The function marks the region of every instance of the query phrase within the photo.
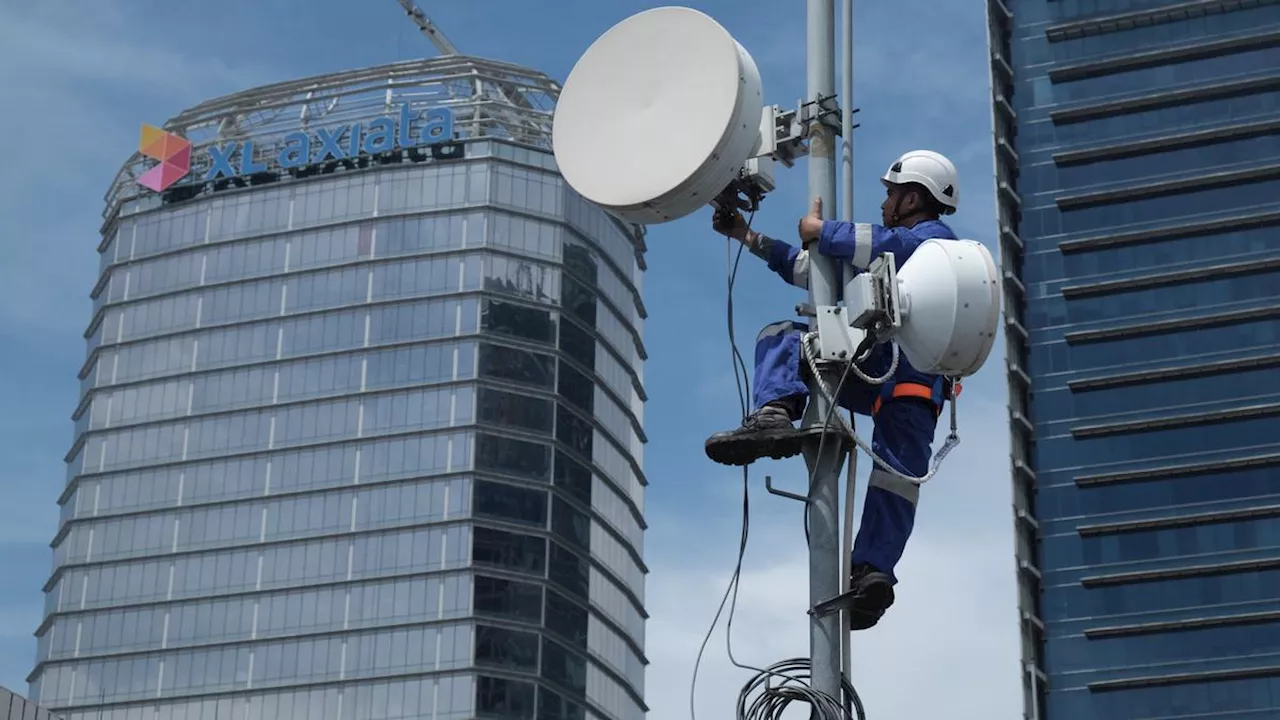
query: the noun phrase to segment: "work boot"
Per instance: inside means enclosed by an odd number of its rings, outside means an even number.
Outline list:
[[[852,567],[850,589],[853,593],[850,615],[850,630],[855,631],[868,629],[876,625],[890,606],[894,603],[895,595],[891,577],[866,564],[862,564]]]
[[[763,457],[781,459],[793,457],[801,452],[801,434],[793,425],[793,409],[787,401],[776,401],[765,405],[747,417],[738,429],[714,434],[705,441],[705,451],[709,459],[721,465],[742,466],[748,465]]]

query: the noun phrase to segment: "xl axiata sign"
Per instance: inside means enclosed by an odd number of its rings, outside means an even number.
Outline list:
[[[454,141],[454,114],[450,108],[412,109],[404,103],[397,114],[359,122],[322,128],[312,131],[298,130],[264,145],[255,140],[214,145],[207,148],[207,167],[199,182],[207,182],[256,174],[273,170],[294,170],[329,162],[346,160],[393,151],[445,144]],[[186,140],[145,124],[139,150],[146,156],[158,160],[158,164],[139,177],[139,183],[159,193],[190,173],[192,163],[169,152],[163,144],[190,147]]]

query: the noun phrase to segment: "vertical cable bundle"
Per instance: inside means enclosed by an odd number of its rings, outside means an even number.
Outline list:
[[[733,655],[731,640],[732,624],[736,608],[737,593],[749,532],[749,475],[747,467],[743,467],[743,511],[741,537],[735,568],[720,604],[700,647],[694,666],[689,696],[691,720],[696,720],[695,698],[697,678],[702,658],[713,631],[728,603],[729,611],[726,626],[726,647],[730,661],[736,667],[756,672],[739,694],[736,714],[737,720],[781,720],[783,713],[792,702],[808,703],[813,709],[811,720],[866,720],[865,712],[859,696],[846,675],[842,675],[843,700],[834,698],[810,687],[810,660],[801,658],[783,661],[763,670],[739,663]],[[733,291],[742,250],[740,245],[737,255],[728,263],[727,274],[728,294],[726,312],[733,364],[742,413],[745,419],[749,411],[750,380],[742,357],[737,348],[733,322]],[[759,695],[748,704],[748,700],[754,692]],[[805,519],[807,537],[808,514],[806,509]],[[749,229],[751,222],[749,218],[746,224]]]

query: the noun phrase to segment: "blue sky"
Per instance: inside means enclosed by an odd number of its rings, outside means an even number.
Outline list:
[[[211,4],[129,0],[71,3],[0,0],[0,82],[8,111],[0,114],[0,149],[9,160],[0,170],[0,409],[0,489],[6,505],[0,532],[0,684],[25,693],[44,601],[39,589],[49,572],[65,452],[69,445],[92,288],[103,192],[136,143],[140,122],[158,123],[199,101],[263,83],[434,54],[393,0],[227,1]],[[687,715],[689,670],[737,553],[739,475],[705,460],[702,439],[737,422],[738,412],[724,319],[725,242],[709,231],[709,211],[649,231],[646,343],[648,512],[649,700],[655,719]],[[924,493],[915,537],[902,564],[898,604],[876,630],[855,636],[856,681],[874,716],[996,720],[1021,714],[1002,342],[985,370],[967,384],[960,411],[964,442]],[[855,104],[862,108],[855,138],[856,216],[878,220],[879,174],[902,150],[923,146],[949,154],[961,170],[962,207],[953,224],[961,234],[994,245],[995,218],[985,20],[980,3],[900,0],[892,3],[863,3],[856,9]],[[798,510],[757,487],[765,472],[797,489],[804,481],[799,459],[756,466],[752,534],[734,640],[735,655],[757,665],[808,653],[804,617],[805,557]],[[593,38],[623,17],[655,4],[632,0],[485,1],[473,3],[424,3],[424,8],[463,52],[533,66],[561,80]],[[791,106],[804,92],[804,4],[719,0],[689,3],[716,17],[749,49],[762,69],[767,101]],[[747,256],[740,274],[736,316],[743,353],[760,325],[789,316],[800,295]],[[700,674],[697,709],[701,718],[729,718],[745,674],[728,664],[719,635]],[[757,218],[757,228],[787,239],[806,206],[803,166],[784,172],[780,187]]]

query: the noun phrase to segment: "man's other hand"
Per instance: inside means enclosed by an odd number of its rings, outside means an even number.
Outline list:
[[[822,200],[819,196],[813,200],[809,213],[800,219],[798,226],[798,232],[804,246],[819,239],[823,227]]]
[[[748,234],[748,228],[742,214],[735,210],[730,213],[716,212],[713,218],[713,228],[715,232],[732,238],[741,242],[746,242]]]

